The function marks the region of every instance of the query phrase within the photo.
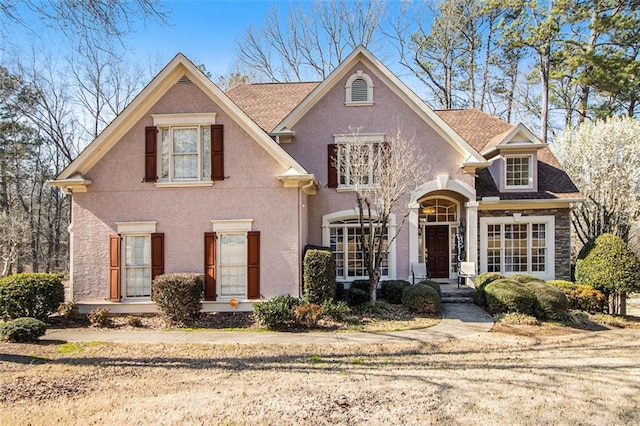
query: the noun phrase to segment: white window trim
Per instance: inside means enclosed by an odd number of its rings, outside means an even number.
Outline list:
[[[145,236],[150,238],[152,233],[156,233],[158,221],[130,221],[128,222],[115,222],[117,228],[117,232],[120,236],[121,240],[120,267],[122,276],[121,283],[121,287],[122,303],[143,302],[147,302],[151,301],[150,296],[127,297],[126,284],[126,246],[124,243],[125,237],[130,236]],[[151,263],[149,267],[151,268]]]
[[[347,79],[345,86],[345,106],[370,106],[374,105],[373,95],[373,91],[374,87],[372,79],[365,73],[361,70],[358,70]],[[352,101],[352,84],[355,79],[360,79],[364,80],[367,84],[367,101]]]
[[[496,217],[486,217],[480,218],[480,272],[487,272],[488,268],[487,252],[488,246],[488,242],[487,233],[489,224],[546,224],[546,236],[547,252],[545,258],[545,273],[531,271],[531,226],[528,226],[527,249],[527,272],[508,272],[500,271],[499,273],[505,276],[524,273],[538,276],[546,280],[555,278],[555,216],[524,216],[517,213],[512,216]],[[504,269],[504,247],[502,247],[501,256],[501,269]]]
[[[503,170],[504,188],[506,190],[530,190],[534,188],[533,158],[533,154],[511,154],[507,155],[504,155],[504,166]],[[508,159],[512,159],[514,158],[527,158],[528,160],[529,175],[528,179],[529,185],[508,185],[507,176],[507,167]]]
[[[336,188],[337,192],[345,192],[354,191],[356,186],[343,184],[340,183],[341,171],[341,166],[340,164],[342,157],[340,150],[349,145],[356,145],[358,144],[371,146],[377,143],[382,151],[382,145],[385,141],[385,133],[371,133],[369,134],[334,134],[334,142],[337,146],[337,153],[336,166],[338,177],[338,187]],[[373,162],[376,157],[371,155],[370,158],[369,182],[375,182],[374,175],[376,168]],[[361,188],[375,188],[380,186],[375,184],[369,185],[360,185]]]
[[[139,233],[156,233],[157,221],[133,221],[129,222],[116,222],[118,234]]]
[[[322,216],[322,245],[326,247],[330,247],[330,230],[332,222],[339,220],[355,219],[359,217],[359,210],[356,208],[349,210],[345,210],[336,212]],[[381,276],[380,280],[389,280],[396,279],[396,238],[389,245],[387,258],[388,264],[388,275]],[[396,216],[392,213],[389,218],[388,231],[389,238],[392,238],[396,232]],[[336,282],[349,282],[360,279],[367,279],[366,275],[356,277],[336,277]],[[373,211],[371,216],[378,217],[377,212]]]
[[[216,265],[221,265],[221,257],[222,253],[221,246],[221,234],[243,234],[245,239],[245,244],[248,245],[248,239],[247,241],[248,232],[252,230],[253,219],[232,219],[230,220],[211,220],[212,226],[212,231],[217,233],[216,246]],[[217,285],[216,292],[219,296],[217,298],[217,302],[227,302],[234,298],[234,297],[242,299],[241,301],[247,301],[247,285],[248,276],[245,275],[245,292],[243,296],[221,296],[222,292],[221,267],[216,267],[216,281]],[[247,258],[245,258],[245,262],[249,262]],[[245,268],[247,268],[247,264],[245,263]]]
[[[158,127],[194,126],[211,125],[216,124],[216,119],[217,113],[179,113],[177,114],[152,114],[151,116],[153,120],[153,125]]]

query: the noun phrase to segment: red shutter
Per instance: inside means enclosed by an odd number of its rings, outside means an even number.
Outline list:
[[[152,254],[151,265],[152,270],[151,273],[151,277],[152,281],[156,276],[164,274],[164,233],[151,233],[151,250]]]
[[[150,126],[145,128],[145,173],[144,182],[155,182],[157,178],[157,170],[156,172],[157,162],[156,156],[157,148],[157,130],[155,126]]]
[[[211,125],[211,166],[212,180],[224,180],[224,136],[223,125]]]
[[[247,295],[248,299],[260,299],[260,231],[252,231],[247,234],[248,241],[247,274]]]
[[[337,155],[337,144],[328,144],[328,188],[338,188],[338,171],[336,167]]]
[[[121,286],[120,253],[121,241],[119,235],[109,235],[109,287],[110,291],[109,300],[116,302],[120,302],[121,298]]]
[[[204,239],[204,266],[205,282],[204,299],[208,301],[216,300],[216,232],[206,232]]]

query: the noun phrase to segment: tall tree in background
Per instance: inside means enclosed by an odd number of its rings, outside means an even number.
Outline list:
[[[384,8],[384,0],[361,0],[354,2],[343,0],[315,0],[309,10],[305,10],[301,5],[291,7],[284,22],[278,9],[272,9],[267,16],[262,27],[255,29],[250,27],[243,38],[238,44],[239,62],[251,72],[270,81],[298,81],[324,79],[349,53],[359,45],[368,46],[375,41],[379,31],[379,24]]]

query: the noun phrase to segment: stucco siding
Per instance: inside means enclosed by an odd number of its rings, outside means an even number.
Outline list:
[[[143,221],[157,221],[157,231],[165,234],[165,272],[204,272],[204,233],[212,231],[211,220],[253,219],[252,230],[261,232],[261,294],[267,298],[286,293],[297,294],[299,271],[299,189],[284,188],[275,176],[284,172],[283,167],[267,153],[202,92],[194,85],[176,84],[85,176],[93,181],[87,192],[73,195],[72,227],[73,231],[73,275],[74,301],[101,301],[108,297],[108,235],[118,232],[116,222]],[[153,124],[151,113],[217,112],[216,123],[224,125],[224,153],[225,179],[207,187],[159,188],[153,183],[144,183],[144,128]]]

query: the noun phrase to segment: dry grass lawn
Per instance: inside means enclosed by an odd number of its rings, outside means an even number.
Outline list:
[[[270,346],[256,345],[218,346],[214,345],[78,344],[0,344],[0,422],[4,425],[98,424],[139,425],[200,424],[275,424],[279,425],[386,424],[639,424],[640,418],[640,329],[581,331],[558,326],[498,325],[494,331],[468,339],[422,344],[409,341],[401,345]]]

